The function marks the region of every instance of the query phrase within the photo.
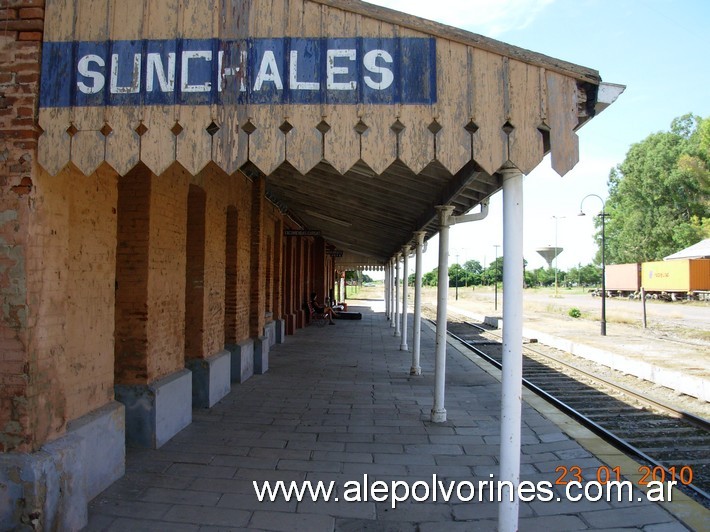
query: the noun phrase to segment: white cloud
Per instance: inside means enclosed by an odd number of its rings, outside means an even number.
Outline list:
[[[490,37],[496,37],[506,32],[526,28],[546,6],[552,4],[555,0],[443,0],[435,3],[430,0],[368,0],[372,3],[383,6],[464,29]]]

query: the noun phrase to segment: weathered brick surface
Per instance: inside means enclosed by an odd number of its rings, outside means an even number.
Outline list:
[[[226,215],[225,256],[225,322],[224,339],[225,345],[237,344],[237,322],[238,318],[237,305],[238,275],[238,261],[240,256],[238,247],[239,223],[239,212],[234,205],[228,205]]]
[[[115,289],[114,274],[116,262],[117,174],[105,163],[92,176],[83,176],[78,170],[68,173],[64,188],[68,203],[68,240],[67,281],[65,297],[66,318],[66,332],[65,357],[60,367],[66,405],[65,415],[67,420],[75,419],[103,406],[113,399],[114,366],[113,368]]]
[[[264,223],[265,195],[265,179],[261,177],[255,179],[252,196],[251,223],[251,256],[250,260],[251,270],[250,309],[249,333],[252,338],[262,336],[265,322],[264,318],[265,298],[265,277],[264,273],[265,255],[264,251],[265,231]]]
[[[251,267],[250,268],[252,251],[251,246],[252,235],[251,216],[251,196],[249,192],[252,186],[251,182],[242,174],[238,174],[233,178],[229,178],[231,203],[236,206],[238,215],[237,256],[237,280],[235,312],[237,317],[235,327],[235,337],[237,341],[250,338],[249,321]]]
[[[177,162],[158,177],[141,164],[122,177],[105,164],[88,177],[71,164],[52,177],[36,164],[38,99],[44,8],[43,0],[0,0],[0,259],[0,451],[30,451],[63,434],[67,423],[102,406],[113,398],[113,384],[146,384],[184,368],[185,356],[211,357],[227,344],[262,335],[268,313],[275,318],[299,312],[314,285],[323,286],[322,257],[312,238],[293,238],[286,262],[283,214],[265,198],[265,179],[250,180],[240,172],[229,176],[212,164],[193,177]],[[199,305],[186,296],[188,240],[203,254]],[[191,184],[204,192],[204,208],[199,217],[204,228],[197,239],[188,239],[188,198]],[[191,351],[184,337],[191,327],[199,331],[197,346]]]
[[[10,8],[17,9],[29,7],[44,7],[45,3],[45,0],[0,0],[0,8]]]
[[[35,19],[43,21],[44,17],[44,7],[20,7],[19,12],[19,18],[24,19]],[[21,5],[29,5],[25,3]]]
[[[4,21],[13,20],[17,19],[19,15],[18,11],[16,9],[12,9],[2,8],[4,9],[0,9],[0,21]]]
[[[274,299],[273,303],[274,319],[282,319],[284,315],[284,301],[285,297],[284,274],[283,270],[285,253],[283,232],[284,228],[283,217],[279,215],[275,216],[274,227],[274,258],[272,267],[274,280]]]
[[[147,348],[148,366],[148,383],[172,373],[184,367],[185,333],[185,289],[187,206],[189,181],[190,176],[180,165],[174,164],[163,175],[153,177],[151,197],[148,276],[149,280],[147,305],[148,313],[148,344]]]
[[[251,227],[251,197],[253,184],[241,174],[230,177],[214,165],[209,165],[199,175],[192,178],[192,182],[203,186],[206,192],[205,227],[203,246],[205,259],[202,277],[203,284],[201,318],[201,347],[191,353],[186,351],[186,357],[195,356],[208,357],[223,349],[225,343],[236,343],[249,337],[249,299],[251,275],[250,260],[252,250],[250,245]],[[228,220],[232,229],[229,245],[227,238]],[[226,295],[228,274],[230,278],[229,300]],[[228,263],[227,256],[228,246],[232,253]]]
[[[37,41],[21,42],[16,26],[42,34],[42,13],[24,12],[25,19],[21,19],[20,8],[43,5],[5,0],[0,3],[0,137],[0,345],[0,451],[32,451],[61,427],[63,404],[53,404],[48,391],[51,375],[46,373],[51,357],[37,349],[34,335],[39,324],[36,303],[41,294],[29,278],[36,261],[36,248],[43,236],[37,235],[30,225],[36,215],[36,144],[37,130],[34,123],[37,108],[38,86],[37,79],[40,45]],[[42,331],[41,336],[51,335],[48,331]]]
[[[262,250],[264,270],[264,310],[272,315],[267,321],[280,317],[282,313],[281,302],[282,287],[280,286],[281,276],[280,272],[282,252],[281,247],[282,232],[281,227],[281,217],[277,208],[268,201],[265,205],[264,229],[263,233],[264,239]]]
[[[118,180],[117,203],[117,241],[115,282],[116,292],[115,327],[115,377],[117,383],[128,384],[147,382],[147,328],[148,310],[146,306],[148,286],[148,261],[150,202],[150,194],[153,177],[145,166],[140,165]]]
[[[222,350],[226,343],[235,343],[249,337],[250,246],[251,182],[239,175],[231,177],[211,166],[196,176],[190,176],[180,165],[174,164],[161,176],[154,176],[144,167],[141,175],[134,177],[134,186],[125,193],[125,204],[119,199],[119,242],[117,314],[116,381],[127,384],[148,383],[181,369],[185,358],[208,357]],[[227,242],[228,212],[232,213],[231,232],[233,255],[227,270]],[[138,221],[121,224],[122,215],[136,217],[135,210],[143,213]],[[231,277],[229,305],[226,296],[228,270]],[[186,291],[186,286],[196,283],[198,290]],[[122,315],[131,323],[124,324],[119,319]]]
[[[205,299],[208,289],[206,291],[205,268],[206,206],[206,196],[204,188],[190,183],[188,191],[186,235],[185,321],[185,359],[204,358],[205,308]]]
[[[202,352],[204,356],[210,356],[223,349],[225,336],[225,292],[226,264],[225,259],[226,245],[227,211],[229,205],[234,206],[235,198],[229,191],[229,176],[217,167],[210,165],[203,170],[198,178],[203,177],[207,194],[206,225],[210,229],[206,232],[204,245],[206,256],[204,278],[205,284],[203,321],[204,325],[203,347]]]

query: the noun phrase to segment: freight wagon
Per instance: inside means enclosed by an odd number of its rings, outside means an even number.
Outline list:
[[[629,263],[627,264],[619,264],[607,265],[605,268],[605,281],[607,293],[610,296],[628,297],[640,295],[641,285],[641,263]]]
[[[642,286],[647,293],[657,297],[699,299],[705,300],[710,299],[710,259],[678,259],[662,261],[648,262],[642,264]]]
[[[682,299],[696,299],[710,301],[710,259],[697,258],[695,259],[678,259],[640,263],[634,263],[607,265],[605,275],[606,293],[607,297],[628,297],[639,298],[642,287],[648,297],[671,300]],[[601,290],[595,290],[591,295],[596,296],[601,296]]]

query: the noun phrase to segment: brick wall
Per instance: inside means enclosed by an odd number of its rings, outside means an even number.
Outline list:
[[[149,233],[151,186],[152,179],[146,167],[140,165],[118,180],[117,221],[117,232],[115,324],[115,378],[117,383],[125,384],[146,383],[148,370],[146,357],[148,309],[146,305],[148,286]]]
[[[184,368],[185,300],[185,260],[188,189],[191,177],[179,164],[174,164],[160,176],[153,176],[151,202],[149,281],[147,306],[149,318],[148,329],[148,383]]]
[[[13,332],[11,338],[4,338],[0,371],[2,377],[3,427],[0,437],[3,451],[32,451],[64,433],[66,423],[104,405],[113,398],[114,276],[116,241],[116,174],[104,164],[93,176],[84,176],[73,167],[66,168],[53,178],[37,166],[32,175],[32,191],[25,199],[32,206],[15,219],[17,232],[25,240],[13,249],[9,246],[0,251],[3,263],[14,256],[22,267],[9,268],[7,279],[3,278],[3,333]],[[25,306],[18,305],[20,294]]]
[[[264,280],[262,284],[264,292],[263,300],[264,311],[272,313],[272,317],[268,320],[279,318],[281,314],[280,304],[282,296],[281,276],[282,244],[282,216],[278,208],[272,202],[265,202],[264,209],[261,252],[264,271]]]
[[[252,198],[251,191],[253,184],[240,172],[228,178],[231,202],[237,207],[238,219],[237,264],[237,276],[236,311],[237,319],[235,336],[237,341],[243,340],[250,337],[251,278],[252,230],[251,218],[252,212]]]
[[[275,220],[274,253],[274,266],[273,264],[275,293],[274,294],[274,317],[278,319],[283,319],[284,315],[284,303],[286,287],[285,286],[285,279],[283,273],[283,265],[285,258],[285,242],[283,234],[284,228],[283,218],[280,214]]]
[[[204,358],[206,352],[204,344],[205,328],[210,323],[205,320],[205,296],[211,291],[205,280],[205,261],[206,249],[205,245],[206,229],[206,195],[204,189],[191,183],[188,191],[186,237],[186,268],[185,291],[185,359]],[[215,231],[219,232],[219,228],[210,228],[210,232]]]
[[[121,178],[104,164],[91,176],[84,176],[72,164],[53,177],[36,165],[37,137],[37,103],[44,10],[42,0],[0,0],[0,240],[0,411],[0,451],[30,451],[63,434],[67,422],[89,412],[113,398],[113,382],[128,384],[148,383],[184,367],[185,301],[188,186],[192,183],[203,188],[206,193],[204,246],[205,260],[202,353],[208,357],[223,347],[226,337],[236,342],[262,334],[266,301],[266,232],[270,239],[270,304],[277,315],[283,298],[281,276],[283,249],[281,213],[264,199],[264,180],[249,181],[240,171],[230,177],[211,165],[198,176],[191,176],[177,163],[157,177],[141,164]],[[228,303],[226,296],[227,210],[231,205],[236,221],[236,257],[232,259],[233,280]]]
[[[31,355],[31,341],[30,326],[35,325],[36,319],[31,312],[28,298],[37,296],[27,279],[32,245],[29,226],[35,198],[36,150],[37,129],[36,125],[39,69],[43,23],[43,1],[23,1],[3,0],[0,4],[0,342],[3,348],[0,353],[0,451],[30,451],[36,449],[56,427],[51,414],[43,416],[43,421],[35,421],[40,404],[40,383],[29,378],[31,369],[38,365],[36,356]]]
[[[235,201],[235,197],[230,195],[228,182],[231,178],[215,165],[208,165],[196,179],[202,178],[207,192],[207,199],[206,222],[209,229],[205,236],[205,247],[207,260],[205,266],[205,294],[203,318],[204,322],[203,352],[205,356],[211,356],[224,348],[225,324],[225,278],[226,264],[225,260],[227,217],[227,207]]]
[[[76,419],[106,404],[113,399],[114,365],[115,287],[117,207],[117,174],[105,163],[92,176],[85,176],[78,171],[65,172],[64,195],[68,200],[68,259],[66,263],[67,279],[65,297],[66,340],[63,360],[59,366],[64,396],[66,400],[65,420]]]
[[[249,315],[250,313],[249,329],[250,337],[259,337],[263,335],[265,298],[265,255],[264,251],[265,223],[265,177],[257,177],[253,183],[251,218],[251,255],[250,259],[251,273],[250,302]]]
[[[233,205],[228,205],[226,215],[225,265],[225,296],[224,300],[225,312],[224,339],[225,345],[237,344],[237,321],[238,317],[237,308],[238,266],[239,255],[238,248],[239,217],[237,208]]]
[[[204,248],[206,259],[204,263],[202,325],[203,330],[201,356],[209,357],[222,350],[226,343],[236,343],[249,337],[250,289],[252,271],[250,266],[251,248],[250,244],[251,230],[251,196],[253,184],[240,173],[230,177],[215,165],[209,165],[199,174],[191,178],[192,182],[204,188],[206,196]],[[231,221],[233,231],[229,236],[231,240],[229,244],[232,253],[230,270],[231,282],[229,303],[226,297],[227,260],[228,212],[232,212]]]
[[[126,384],[149,383],[184,367],[184,357],[208,357],[220,351],[226,343],[235,343],[249,337],[249,325],[251,270],[250,266],[251,206],[252,183],[239,173],[229,176],[211,164],[197,176],[191,176],[178,164],[174,164],[161,176],[152,175],[142,164],[120,180],[122,187],[128,178],[134,181],[131,189],[126,191],[127,206],[119,202],[119,233],[117,321],[117,338],[125,336],[132,347],[122,356],[117,342],[116,381]],[[232,259],[230,294],[231,305],[226,303],[227,240],[228,210],[231,214]],[[199,294],[186,295],[187,277],[199,277]],[[125,334],[118,319],[123,313],[135,323],[130,327],[124,326]],[[190,274],[186,276],[188,251],[196,257]],[[133,219],[123,235],[120,221],[123,215]],[[194,212],[193,220],[187,221],[191,192]],[[127,299],[122,299],[125,282],[129,284]],[[132,278],[121,280],[123,269]],[[125,254],[120,253],[122,246],[128,249]]]

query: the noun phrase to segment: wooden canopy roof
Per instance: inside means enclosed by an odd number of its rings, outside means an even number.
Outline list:
[[[515,47],[465,31],[354,0],[47,0],[40,125],[38,162],[53,175],[70,162],[88,176],[105,161],[123,175],[140,161],[158,175],[176,161],[193,174],[215,165],[229,175],[238,172],[265,177],[267,196],[301,227],[318,230],[336,248],[371,258],[362,263],[385,261],[409,242],[415,230],[437,233],[435,205],[454,204],[456,215],[466,212],[501,188],[504,171],[531,172],[550,151],[553,168],[562,176],[578,162],[577,129],[599,109],[600,77],[596,71]],[[209,81],[194,83],[186,72],[197,65],[218,66]],[[352,100],[335,94],[332,88],[352,88]],[[134,66],[125,83],[120,78],[125,61]],[[71,91],[48,78],[71,80]],[[73,56],[65,60],[64,45],[72,44]]]

